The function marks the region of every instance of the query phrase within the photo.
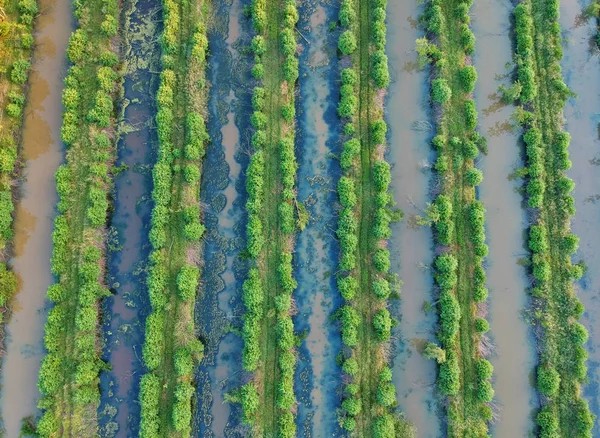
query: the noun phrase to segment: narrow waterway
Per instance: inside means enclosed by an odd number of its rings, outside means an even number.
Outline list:
[[[535,349],[529,327],[524,317],[528,305],[527,290],[529,286],[526,269],[517,262],[528,254],[524,244],[524,231],[527,227],[525,211],[522,207],[523,199],[518,190],[523,184],[522,179],[509,179],[509,175],[522,165],[517,129],[512,131],[510,119],[516,107],[509,105],[503,105],[498,90],[499,84],[510,85],[512,67],[506,64],[512,61],[511,35],[510,30],[513,5],[510,0],[480,0],[474,4],[472,15],[472,29],[477,39],[477,46],[473,62],[479,74],[474,94],[479,114],[479,130],[487,139],[488,154],[480,156],[476,164],[483,172],[484,177],[477,194],[486,207],[486,232],[489,254],[486,259],[487,285],[489,292],[487,306],[480,306],[479,315],[486,315],[490,323],[490,339],[495,347],[482,352],[494,366],[495,405],[499,405],[499,418],[492,428],[494,436],[502,438],[525,437],[532,428],[532,410],[536,403],[535,392],[529,381],[535,365]]]
[[[225,395],[241,386],[244,375],[241,364],[242,338],[232,332],[232,328],[241,329],[243,310],[241,298],[241,286],[246,273],[238,255],[245,247],[245,184],[243,171],[248,162],[249,138],[240,134],[247,131],[249,103],[249,70],[248,59],[240,55],[239,47],[250,42],[242,38],[248,36],[249,21],[243,19],[243,6],[239,0],[223,0],[213,4],[214,18],[209,34],[210,68],[208,73],[211,83],[208,128],[211,141],[207,149],[201,186],[201,196],[206,232],[204,240],[204,263],[199,297],[196,304],[196,324],[205,347],[205,354],[197,373],[197,397],[195,427],[197,437],[243,437],[247,432],[240,420],[240,405],[225,403]]]
[[[38,4],[40,11],[35,23],[35,44],[22,139],[21,155],[24,163],[23,181],[19,187],[19,201],[16,208],[15,222],[14,255],[10,263],[19,278],[19,291],[13,301],[13,314],[7,326],[6,354],[2,367],[2,388],[1,409],[6,437],[18,437],[22,418],[37,413],[36,406],[39,393],[37,386],[37,377],[44,352],[43,332],[47,314],[45,295],[47,288],[54,281],[50,271],[50,260],[52,248],[52,231],[57,199],[53,175],[63,159],[60,132],[62,108],[61,97],[62,81],[66,73],[66,62],[65,51],[73,24],[71,7],[69,0],[40,0]]]
[[[331,321],[332,314],[342,304],[335,282],[339,249],[334,233],[336,226],[335,205],[337,200],[336,187],[340,172],[339,163],[330,156],[339,150],[340,124],[336,112],[339,74],[336,51],[338,33],[328,31],[328,24],[337,20],[338,8],[325,1],[307,1],[300,4],[298,28],[306,39],[299,38],[300,50],[300,66],[299,93],[297,101],[297,130],[296,151],[298,163],[298,198],[305,204],[310,215],[310,220],[304,231],[298,234],[295,259],[297,264],[294,274],[299,286],[294,293],[297,311],[294,321],[296,331],[305,337],[299,349],[295,388],[298,399],[297,424],[298,436],[307,438],[339,436],[336,410],[342,400],[339,393],[341,370],[334,359],[341,348],[340,328]]]
[[[152,0],[140,0],[125,4],[125,40],[123,58],[126,69],[124,86],[125,92],[125,106],[124,118],[119,125],[122,135],[118,144],[117,164],[126,166],[114,179],[114,208],[108,240],[108,282],[114,295],[104,301],[103,326],[105,336],[104,359],[110,363],[112,370],[101,375],[102,400],[98,414],[102,437],[114,437],[137,436],[140,410],[138,402],[139,378],[143,369],[141,348],[143,344],[144,321],[149,309],[143,275],[143,264],[147,259],[149,247],[147,226],[150,222],[151,212],[150,196],[152,187],[151,166],[154,161],[152,142],[156,140],[152,132],[154,108],[155,83],[149,71],[156,71],[160,49],[156,40],[157,30],[154,22],[160,15],[159,2]]]
[[[583,395],[589,400],[591,410],[596,416],[600,416],[600,328],[599,324],[600,306],[600,258],[597,253],[600,246],[600,235],[597,230],[600,223],[600,129],[600,62],[595,40],[598,31],[596,19],[582,20],[581,12],[589,5],[590,1],[561,0],[560,21],[563,33],[564,58],[561,63],[564,78],[568,86],[578,96],[568,100],[564,110],[566,121],[565,129],[571,134],[570,158],[572,162],[572,167],[568,174],[577,184],[573,193],[577,212],[572,223],[573,232],[580,237],[580,249],[574,257],[574,262],[582,258],[587,266],[587,271],[576,287],[576,293],[585,306],[585,311],[582,322],[589,332],[589,340],[585,346],[589,353],[588,368],[589,383],[583,387]],[[597,420],[592,432],[594,436],[600,436],[600,426]]]
[[[393,233],[389,246],[392,257],[392,270],[403,283],[400,302],[394,303],[395,317],[400,321],[394,335],[400,338],[394,342],[393,373],[400,410],[406,414],[407,419],[416,425],[419,437],[430,438],[443,436],[443,428],[436,396],[436,362],[421,357],[421,351],[425,343],[435,341],[436,316],[434,311],[425,311],[425,304],[433,302],[433,282],[429,267],[433,260],[433,248],[432,233],[428,227],[418,227],[415,223],[415,215],[423,215],[422,211],[431,200],[429,193],[432,175],[430,169],[434,157],[429,142],[433,135],[429,111],[428,83],[429,69],[418,69],[415,47],[415,39],[423,37],[423,32],[417,28],[417,19],[424,9],[414,1],[388,2],[387,13],[387,51],[392,81],[386,103],[386,120],[388,124],[389,151],[387,157],[392,167],[392,189],[397,206],[405,212],[404,221],[392,226]]]

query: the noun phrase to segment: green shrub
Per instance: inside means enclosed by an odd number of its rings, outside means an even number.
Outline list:
[[[478,77],[477,72],[474,66],[468,65],[463,68],[460,72],[460,77],[461,85],[464,91],[468,93],[472,92]]]
[[[382,89],[386,88],[389,84],[390,80],[388,65],[388,59],[382,47],[372,54],[373,64],[372,77],[377,88]]]
[[[342,32],[339,38],[338,43],[338,47],[342,54],[347,55],[351,54],[356,50],[357,46],[357,42],[353,32],[349,30]]]
[[[342,70],[341,76],[341,80],[342,86],[347,85],[354,87],[358,82],[358,78],[356,73],[353,69],[349,68],[344,68],[346,69]]]
[[[373,282],[372,287],[373,293],[380,299],[384,300],[390,297],[391,292],[391,288],[389,283],[386,279],[378,279]]]
[[[482,182],[483,178],[482,172],[479,169],[472,167],[466,171],[465,175],[465,179],[468,184],[472,186],[476,186],[480,184]]]
[[[462,24],[460,28],[461,35],[460,36],[462,46],[464,50],[467,55],[473,55],[475,48],[475,43],[476,39],[473,33],[467,24]]]
[[[16,84],[23,84],[27,81],[28,75],[29,70],[31,66],[29,62],[25,60],[18,60],[13,63],[11,73],[11,81]]]
[[[434,34],[439,35],[441,31],[444,21],[444,16],[440,5],[436,4],[427,9],[426,13],[427,23],[427,29]]]
[[[390,267],[390,254],[388,250],[384,248],[380,248],[376,250],[376,251],[373,257],[373,262],[376,269],[380,272],[385,273],[389,271]]]
[[[67,54],[71,62],[75,64],[83,59],[86,54],[86,47],[88,43],[87,33],[82,29],[78,29],[72,33],[69,42],[67,50]]]
[[[254,78],[258,80],[262,79],[264,76],[264,65],[261,63],[256,63],[253,67],[251,72]]]
[[[109,37],[117,36],[118,26],[118,21],[114,16],[106,14],[104,20],[101,24],[101,29],[104,34]]]
[[[491,402],[493,398],[495,393],[491,384],[489,381],[479,382],[477,389],[477,398],[482,402],[487,403]]]
[[[537,387],[540,392],[544,395],[548,397],[554,396],[558,391],[560,383],[560,376],[554,367],[549,365],[545,366],[539,366],[537,370]]]
[[[359,366],[357,360],[354,358],[349,358],[344,361],[344,362],[342,366],[343,371],[348,374],[348,375],[353,376],[357,375],[359,371]]]
[[[266,51],[266,44],[264,39],[261,35],[258,35],[254,36],[251,44],[251,48],[254,53],[255,54],[259,56],[263,55]]]
[[[474,322],[475,330],[480,333],[485,333],[490,330],[489,329],[489,323],[483,318],[476,318]]]
[[[356,292],[358,288],[358,283],[356,279],[350,275],[346,277],[342,277],[338,279],[337,284],[340,293],[345,300],[352,300],[355,296]]]
[[[297,79],[299,75],[298,71],[299,67],[299,62],[297,58],[292,55],[287,56],[283,66],[283,71],[285,80],[290,84],[294,84]]]
[[[356,21],[356,13],[352,4],[349,0],[344,0],[341,4],[339,15],[339,20],[341,25],[346,28]]]
[[[393,323],[392,319],[388,310],[386,309],[381,309],[375,313],[373,320],[373,326],[375,330],[378,341],[388,341],[391,335],[391,330]]]
[[[384,120],[379,119],[372,122],[371,127],[371,137],[372,143],[376,145],[385,143],[385,139],[387,131],[387,125]]]
[[[350,398],[348,398],[342,401],[342,409],[349,414],[349,415],[354,416],[358,415],[362,410],[362,404],[360,400],[361,399]]]
[[[432,100],[437,103],[443,104],[449,101],[452,95],[452,91],[448,84],[446,80],[441,78],[439,78],[432,81]]]
[[[438,377],[440,391],[445,395],[457,395],[460,387],[460,368],[454,351],[449,351],[447,351],[447,358],[445,362],[440,365]]]
[[[396,404],[396,393],[395,388],[393,384],[388,382],[384,382],[379,384],[377,390],[376,397],[379,404],[385,407],[390,407]]]
[[[185,300],[189,300],[195,297],[198,284],[199,280],[199,270],[197,266],[184,265],[178,274],[177,279],[177,286],[180,297]]]

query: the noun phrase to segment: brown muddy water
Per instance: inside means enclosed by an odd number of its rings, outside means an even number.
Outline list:
[[[570,89],[577,94],[576,98],[569,99],[565,107],[566,128],[571,134],[570,158],[573,165],[568,174],[577,183],[573,193],[577,211],[572,223],[572,229],[580,238],[580,249],[573,259],[583,258],[588,268],[583,278],[576,287],[576,292],[586,309],[581,322],[585,325],[589,332],[589,340],[586,346],[589,353],[588,368],[589,383],[583,387],[583,394],[589,400],[591,410],[596,416],[600,416],[600,331],[598,320],[600,313],[600,259],[597,254],[600,243],[600,235],[598,228],[600,221],[600,151],[600,62],[597,49],[593,41],[597,33],[597,24],[595,18],[587,21],[581,19],[581,12],[591,2],[572,0],[561,0],[560,21],[563,33],[564,58],[561,63],[565,80]],[[600,437],[600,427],[597,421],[593,430],[593,436]]]
[[[499,419],[492,428],[493,436],[502,438],[525,437],[532,428],[531,414],[536,402],[535,393],[529,382],[529,376],[536,364],[532,337],[524,316],[528,303],[526,270],[516,262],[526,255],[523,238],[527,220],[522,205],[522,196],[517,190],[522,184],[522,179],[509,180],[509,175],[521,165],[518,132],[510,130],[510,118],[515,109],[512,105],[503,105],[497,92],[500,83],[509,86],[511,79],[507,66],[512,56],[510,22],[513,6],[510,0],[480,0],[474,4],[472,15],[472,28],[478,42],[473,62],[479,75],[474,94],[479,114],[479,130],[488,139],[488,155],[481,155],[476,164],[483,172],[484,177],[477,194],[486,207],[486,232],[489,248],[489,254],[486,260],[487,282],[489,296],[487,309],[480,309],[480,314],[488,313],[487,317],[490,323],[489,336],[497,351],[484,352],[494,367],[493,384],[495,391],[494,405],[498,405]]]
[[[46,290],[53,280],[50,270],[52,243],[51,237],[57,199],[54,180],[54,174],[62,159],[60,132],[62,107],[61,100],[62,81],[66,71],[65,52],[72,26],[71,4],[66,0],[39,0],[40,14],[35,23],[35,45],[25,117],[21,152],[25,166],[24,179],[19,188],[21,200],[17,203],[15,222],[15,252],[11,264],[20,281],[20,289],[13,302],[14,312],[7,326],[7,349],[2,368],[2,388],[1,411],[7,437],[18,437],[22,418],[36,413],[36,405],[39,394],[37,387],[37,375],[44,352],[43,331],[46,318],[45,299]]]
[[[421,357],[420,350],[426,341],[435,341],[436,316],[433,311],[424,313],[424,304],[433,300],[432,276],[429,267],[433,260],[432,231],[426,227],[414,227],[414,216],[420,214],[430,200],[429,193],[431,174],[429,166],[434,160],[429,143],[433,135],[429,111],[428,88],[428,69],[420,70],[416,67],[415,39],[423,37],[423,32],[415,27],[415,22],[423,9],[414,1],[396,1],[388,3],[387,12],[387,50],[392,81],[386,104],[386,120],[390,129],[388,159],[392,167],[392,188],[397,205],[405,214],[404,220],[392,228],[393,233],[389,246],[392,256],[392,272],[396,273],[403,282],[401,297],[396,316],[399,320],[398,334],[399,338],[393,341],[396,354],[393,360],[393,375],[400,409],[417,428],[418,436],[425,438],[439,437],[443,435],[436,397],[436,363]]]

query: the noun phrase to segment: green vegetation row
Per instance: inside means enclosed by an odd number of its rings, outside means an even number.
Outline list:
[[[431,83],[431,97],[435,112],[441,112],[433,145],[438,155],[435,166],[441,185],[441,192],[427,210],[427,220],[433,225],[435,238],[442,254],[435,259],[435,278],[440,294],[437,303],[440,322],[437,336],[441,346],[431,343],[426,346],[425,356],[436,359],[439,365],[438,386],[441,392],[448,397],[447,411],[448,419],[447,431],[449,437],[487,437],[492,411],[490,406],[494,393],[490,380],[493,370],[489,361],[483,357],[480,347],[481,338],[490,326],[483,316],[484,307],[480,305],[486,301],[488,294],[485,284],[486,276],[482,264],[488,253],[484,232],[485,208],[475,197],[475,187],[482,182],[482,172],[474,167],[474,162],[484,145],[484,139],[475,131],[478,117],[472,94],[477,78],[477,71],[469,62],[475,48],[475,38],[469,27],[470,22],[469,11],[473,0],[429,0],[422,20],[429,36],[417,41],[417,50],[423,63],[432,62],[434,78]]]
[[[29,61],[34,40],[32,33],[33,27],[33,20],[38,11],[36,0],[9,0],[0,4],[3,14],[0,26],[0,53],[2,57],[0,64],[0,106],[3,110],[0,114],[0,191],[0,250],[3,254],[2,260],[9,259],[13,234],[13,216],[15,207],[13,201],[15,182],[18,176],[18,145],[20,141],[26,87],[30,66]],[[9,268],[5,262],[0,262],[0,326],[4,321],[4,313],[9,312],[12,297],[16,293],[18,285],[16,276]]]
[[[252,379],[228,398],[242,404],[245,423],[250,424],[257,436],[272,436],[291,437],[296,436],[294,380],[297,340],[292,319],[293,292],[298,285],[293,277],[292,257],[296,227],[304,228],[307,213],[297,201],[295,188],[297,165],[294,149],[295,143],[295,86],[298,76],[297,42],[295,30],[298,14],[294,0],[253,0],[250,10],[255,34],[251,47],[256,59],[251,73],[256,80],[252,99],[253,113],[250,119],[254,130],[252,138],[253,153],[246,174],[248,223],[247,228],[247,255],[251,261],[251,267],[243,287],[243,299],[246,309],[242,334],[244,341],[243,366],[246,371],[253,373]]]
[[[195,393],[194,382],[194,370],[204,353],[204,346],[196,336],[194,324],[194,304],[200,276],[199,264],[201,252],[200,242],[206,227],[201,223],[200,194],[201,163],[209,137],[205,125],[208,86],[205,79],[208,43],[206,29],[209,12],[209,3],[203,0],[183,1],[163,0],[162,69],[157,97],[156,123],[158,134],[158,156],[152,172],[154,187],[151,195],[154,202],[149,239],[152,246],[147,283],[152,310],[147,319],[143,357],[147,372],[141,379],[139,396],[141,408],[140,436],[145,438],[164,437],[190,437],[192,425],[192,399]]]
[[[72,64],[65,79],[62,97],[64,108],[61,136],[66,148],[66,161],[55,174],[57,191],[60,198],[58,205],[59,214],[54,223],[51,269],[58,281],[48,289],[47,296],[54,305],[49,313],[44,338],[47,354],[42,362],[38,384],[42,397],[38,405],[44,412],[37,426],[38,435],[44,437],[76,437],[93,436],[97,429],[97,410],[100,398],[98,373],[108,367],[101,359],[102,340],[99,334],[99,299],[111,294],[105,285],[105,241],[109,202],[107,195],[112,189],[112,167],[115,157],[115,102],[122,90],[118,56],[114,51],[116,45],[113,39],[117,35],[119,8],[116,0],[85,0],[74,3],[74,12],[80,26],[70,37],[67,54]]]
[[[390,84],[386,51],[386,0],[343,0],[339,11],[339,23],[343,30],[337,43],[344,62],[352,65],[342,70],[338,114],[344,124],[344,142],[340,157],[342,173],[337,186],[340,207],[337,234],[341,249],[337,285],[345,304],[335,313],[340,324],[343,348],[338,357],[343,372],[344,392],[339,422],[346,431],[361,437],[387,437],[410,436],[413,428],[393,413],[397,402],[387,355],[392,328],[396,324],[387,307],[396,280],[390,272],[390,253],[387,248],[387,241],[391,236],[390,222],[400,219],[401,213],[392,209],[393,202],[389,187],[391,180],[390,165],[384,160],[387,126],[383,119],[383,108],[375,97]]]
[[[562,112],[566,99],[572,95],[563,80],[559,63],[562,57],[559,17],[559,2],[555,0],[526,0],[514,8],[518,78],[511,88],[504,90],[506,99],[520,102],[516,117],[524,132],[527,165],[523,173],[526,177],[526,195],[528,206],[535,211],[534,221],[529,230],[529,248],[531,252],[531,261],[533,308],[541,350],[537,372],[537,385],[542,404],[537,420],[540,437],[591,437],[595,418],[590,412],[588,404],[581,396],[581,384],[587,381],[586,352],[583,347],[588,337],[587,330],[578,321],[585,309],[574,293],[572,282],[583,275],[583,266],[571,263],[571,255],[577,251],[579,240],[570,230],[570,219],[575,213],[574,200],[571,194],[575,184],[565,173],[571,166],[568,150],[571,136],[562,129]]]

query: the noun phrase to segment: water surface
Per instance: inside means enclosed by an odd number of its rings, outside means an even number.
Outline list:
[[[22,143],[20,152],[24,162],[23,180],[18,189],[20,199],[16,207],[15,221],[14,254],[10,263],[19,279],[19,290],[13,301],[13,314],[7,326],[6,355],[3,360],[1,410],[7,437],[18,437],[22,418],[37,413],[36,406],[39,395],[37,380],[40,364],[44,354],[43,334],[47,313],[45,294],[49,285],[53,283],[50,267],[53,222],[57,198],[54,180],[54,173],[63,159],[60,132],[62,108],[61,97],[62,81],[66,73],[65,51],[73,24],[69,0],[39,0],[40,13],[35,24],[35,43],[23,131]]]
[[[340,123],[336,113],[339,73],[336,53],[337,33],[328,31],[328,23],[336,20],[338,9],[322,1],[302,2],[298,27],[305,38],[297,38],[301,46],[299,92],[297,100],[297,123],[296,152],[298,163],[298,197],[305,205],[310,215],[310,221],[304,230],[298,234],[295,259],[295,277],[299,283],[294,295],[298,314],[294,318],[295,330],[306,337],[298,350],[295,390],[299,402],[297,420],[298,437],[326,437],[339,436],[336,410],[341,402],[341,370],[334,359],[341,348],[341,337],[339,327],[331,321],[332,314],[343,302],[335,285],[335,277],[339,255],[339,246],[335,238],[337,201],[336,187],[340,172],[338,163],[330,156],[340,150]]]
[[[600,234],[598,230],[600,222],[600,151],[599,129],[600,117],[600,64],[597,49],[594,42],[598,31],[596,20],[582,21],[580,14],[590,2],[573,0],[561,0],[560,23],[563,31],[564,49],[564,57],[561,63],[566,84],[578,96],[568,100],[564,110],[566,121],[565,129],[571,134],[570,158],[573,164],[568,174],[577,184],[573,193],[577,212],[572,222],[573,232],[580,237],[580,249],[574,257],[574,262],[583,258],[588,268],[586,274],[576,286],[576,292],[586,309],[581,321],[589,332],[589,340],[585,346],[589,353],[588,368],[589,383],[583,386],[583,395],[589,400],[591,410],[596,416],[600,416],[600,331],[598,323],[600,312],[600,259],[597,252],[600,247]],[[593,436],[600,436],[600,428],[598,419],[592,432]]]
[[[502,438],[525,437],[532,428],[532,410],[537,404],[535,393],[529,381],[536,361],[532,336],[524,316],[528,305],[526,269],[518,264],[519,259],[527,256],[524,240],[527,218],[522,207],[523,197],[517,190],[524,182],[520,179],[513,180],[508,177],[517,168],[523,166],[517,130],[511,131],[510,118],[516,107],[510,105],[504,105],[497,91],[500,84],[509,85],[512,78],[506,64],[511,62],[512,56],[510,22],[513,6],[510,0],[480,0],[474,4],[472,15],[472,28],[478,42],[473,62],[479,75],[474,94],[479,114],[479,130],[487,139],[488,155],[480,155],[476,165],[483,171],[484,179],[478,189],[478,197],[484,204],[487,211],[485,224],[489,254],[485,261],[489,294],[487,305],[479,307],[478,315],[487,317],[490,323],[489,337],[493,343],[493,348],[481,351],[494,365],[493,386],[496,394],[493,405],[499,417],[492,429],[494,436]]]
[[[429,69],[418,69],[416,64],[415,39],[423,37],[423,32],[416,27],[416,21],[424,9],[413,1],[388,2],[387,15],[387,51],[392,82],[389,87],[386,105],[386,121],[389,127],[388,139],[389,147],[387,158],[392,166],[392,182],[391,186],[397,206],[405,212],[404,221],[392,226],[393,233],[390,243],[392,270],[403,283],[400,302],[393,303],[395,315],[399,322],[392,341],[393,349],[393,373],[399,408],[416,427],[419,437],[430,438],[442,436],[443,426],[439,414],[439,407],[435,396],[437,371],[435,362],[422,357],[420,353],[426,341],[435,342],[436,315],[434,311],[424,312],[424,305],[434,301],[432,274],[430,268],[434,256],[431,230],[427,227],[416,227],[414,215],[422,215],[427,202],[431,202],[430,192],[431,176],[430,166],[435,161],[429,142],[433,135],[429,111],[428,83]]]

